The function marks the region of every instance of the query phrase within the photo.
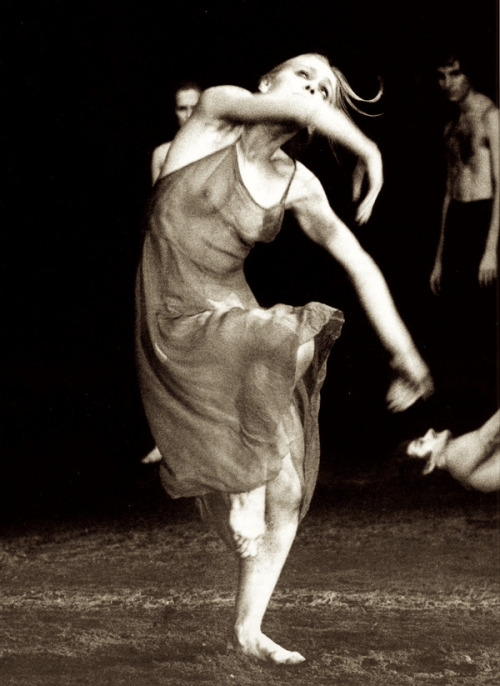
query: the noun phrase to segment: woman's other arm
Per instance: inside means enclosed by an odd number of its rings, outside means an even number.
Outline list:
[[[391,410],[403,410],[419,397],[427,397],[433,390],[433,384],[427,367],[416,349],[412,339],[396,308],[385,280],[379,268],[369,254],[363,249],[354,235],[332,210],[319,180],[300,164],[301,187],[298,191],[299,198],[291,207],[301,227],[310,238],[324,248],[342,265],[354,287],[364,310],[380,341],[391,357],[391,365],[400,377],[390,390],[388,399]]]

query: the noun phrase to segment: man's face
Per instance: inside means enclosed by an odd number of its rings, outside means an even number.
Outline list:
[[[407,448],[407,454],[412,457],[425,458],[429,457],[439,442],[440,434],[433,429],[429,429],[424,435],[411,441]]]
[[[180,127],[188,120],[191,115],[194,108],[199,100],[200,94],[196,89],[187,89],[185,90],[181,90],[176,93],[175,100],[176,103],[175,108],[175,113]]]
[[[471,88],[471,84],[469,79],[462,71],[459,61],[455,60],[450,64],[438,67],[437,71],[438,81],[439,85],[446,97],[451,102],[461,102],[466,96]]]

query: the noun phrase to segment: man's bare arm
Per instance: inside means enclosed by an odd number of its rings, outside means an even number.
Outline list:
[[[493,283],[497,276],[497,256],[499,228],[500,194],[499,179],[500,175],[499,166],[500,155],[499,150],[499,113],[497,109],[492,107],[485,113],[484,118],[485,133],[490,151],[490,171],[493,190],[493,201],[490,225],[485,245],[485,249],[480,263],[479,272],[479,282],[481,286],[487,286]]]

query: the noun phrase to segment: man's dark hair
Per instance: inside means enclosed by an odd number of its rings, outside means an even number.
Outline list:
[[[180,91],[191,90],[195,90],[201,93],[203,89],[196,81],[188,80],[177,82],[174,92],[176,95]]]
[[[461,71],[473,82],[475,78],[477,68],[475,59],[470,49],[465,45],[451,45],[448,43],[443,43],[435,49],[434,54],[433,63],[435,69],[446,66],[451,66],[454,62],[458,62]]]

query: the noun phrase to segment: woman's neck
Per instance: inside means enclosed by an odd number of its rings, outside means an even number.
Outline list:
[[[260,160],[268,160],[289,140],[298,133],[296,129],[281,125],[257,124],[244,127],[239,143],[244,156],[249,160],[255,161]]]

